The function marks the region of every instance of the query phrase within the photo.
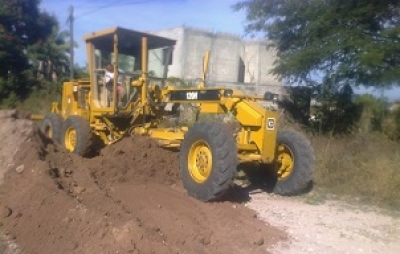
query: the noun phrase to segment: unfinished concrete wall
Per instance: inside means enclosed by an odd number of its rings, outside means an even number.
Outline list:
[[[259,75],[260,62],[259,49],[259,45],[256,43],[250,43],[244,42],[243,52],[241,56],[244,62],[245,66],[245,77],[244,82],[246,83],[250,83],[254,84],[258,83]]]
[[[244,41],[244,53],[243,57],[245,61],[245,70],[246,68],[245,82],[252,83],[270,85],[280,85],[281,83],[276,76],[270,73],[270,71],[273,67],[273,64],[276,58],[276,51],[272,49],[268,48],[268,43],[265,41]]]
[[[241,46],[241,41],[239,37],[233,35],[220,33],[214,33],[206,30],[191,28],[186,28],[184,34],[184,41],[186,41],[185,45],[183,45],[183,50],[185,57],[183,62],[184,64],[184,73],[183,78],[188,79],[192,79],[201,78],[203,73],[203,58],[206,52],[210,51],[211,55],[210,56],[208,74],[208,79],[232,82],[236,82],[237,78],[239,58],[239,54]]]
[[[276,75],[270,73],[270,71],[273,67],[275,61],[277,57],[276,54],[276,50],[269,48],[267,42],[259,42],[260,48],[259,46],[260,67],[259,82],[260,84],[273,85],[281,85],[281,81],[279,81]]]
[[[188,80],[194,80],[202,77],[203,65],[203,56],[208,50],[212,53],[209,64],[208,77],[211,83],[217,83],[226,82],[227,84],[240,83],[240,87],[249,86],[248,91],[254,91],[258,94],[261,90],[265,91],[267,87],[275,93],[280,93],[281,82],[273,75],[269,73],[276,58],[276,54],[274,50],[268,49],[266,41],[250,41],[242,40],[239,36],[223,33],[215,33],[211,31],[202,29],[187,27],[178,27],[154,32],[155,34],[177,40],[177,43],[173,53],[173,64],[169,66],[169,76],[177,77]]]
[[[185,28],[185,40],[186,42],[184,46],[185,57],[184,62],[184,72],[183,79],[194,79],[202,77],[203,69],[203,59],[204,55],[207,51],[212,49],[213,39],[213,33],[206,30],[196,29],[192,29]],[[211,52],[212,57],[213,52]]]
[[[227,34],[217,33],[213,36],[213,42],[211,54],[211,64],[210,73],[209,79],[213,80],[231,82],[238,82],[239,66],[240,55],[242,44],[240,38],[236,36]]]
[[[173,51],[172,64],[173,65],[169,65],[168,70],[168,76],[171,77],[183,77],[184,75],[184,61],[185,57],[184,55],[183,46],[185,45],[184,34],[185,29],[182,27],[178,27],[174,28],[168,29],[152,32],[153,34],[172,39],[177,41]]]

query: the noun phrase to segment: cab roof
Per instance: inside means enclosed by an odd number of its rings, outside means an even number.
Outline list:
[[[121,53],[132,53],[139,50],[141,46],[142,37],[147,37],[148,49],[152,49],[166,47],[175,45],[177,41],[167,38],[158,36],[151,34],[133,30],[120,27],[113,27],[88,34],[84,36],[84,41],[93,43],[97,49],[106,50],[112,51],[114,44],[114,34],[118,35],[118,48]]]

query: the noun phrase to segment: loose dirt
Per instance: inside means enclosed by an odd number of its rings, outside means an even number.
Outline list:
[[[66,152],[41,135],[34,124],[25,118],[26,114],[15,111],[0,111],[0,139],[2,143],[0,150],[0,182],[5,171],[4,184],[0,186],[0,253],[6,254],[27,253],[189,253],[280,253],[285,254],[320,253],[332,254],[357,253],[382,253],[395,254],[400,253],[400,217],[382,213],[380,209],[342,201],[333,201],[329,198],[321,198],[313,191],[300,197],[281,197],[270,194],[253,186],[243,189],[234,189],[226,202],[210,203],[199,202],[186,194],[179,179],[178,153],[158,148],[152,140],[144,137],[130,137],[102,150],[100,155],[88,160]]]
[[[20,116],[16,111],[2,112],[2,121],[0,131],[0,139],[4,141],[0,151],[0,175],[7,171],[0,189],[0,231],[4,244],[0,248],[0,253],[188,253],[270,253],[269,249],[278,242],[286,239],[287,235],[282,231],[266,224],[257,218],[256,213],[242,204],[250,197],[241,194],[229,196],[229,201],[214,203],[203,203],[188,196],[184,190],[179,178],[178,161],[178,153],[158,148],[155,142],[145,137],[126,138],[112,146],[104,148],[100,155],[93,158],[82,158],[64,151],[47,139],[37,130],[36,125]]]

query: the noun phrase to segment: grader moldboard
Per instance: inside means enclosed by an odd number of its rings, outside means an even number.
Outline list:
[[[186,88],[169,85],[166,78],[168,66],[171,62],[174,40],[119,27],[115,27],[90,34],[85,36],[90,78],[69,81],[63,84],[61,105],[54,101],[51,113],[44,115],[40,130],[71,152],[85,157],[91,150],[95,139],[101,140],[104,145],[111,145],[127,135],[147,135],[157,140],[161,147],[179,147],[180,157],[180,174],[185,188],[190,195],[202,201],[210,201],[220,199],[233,184],[239,163],[252,162],[266,164],[272,167],[277,179],[274,189],[275,193],[283,195],[295,195],[303,191],[312,179],[314,164],[314,154],[309,142],[300,134],[294,131],[277,131],[278,113],[263,106],[256,100],[273,100],[270,93],[258,97],[248,96],[240,91],[223,88],[206,88],[205,84],[209,54],[205,53],[203,65],[203,76],[196,87]],[[238,127],[234,132],[226,126],[223,121],[198,121],[191,125],[165,126],[164,121],[179,112],[177,105],[193,105],[200,114],[216,114],[232,116]],[[105,83],[105,62],[113,62],[114,74],[111,87]]]

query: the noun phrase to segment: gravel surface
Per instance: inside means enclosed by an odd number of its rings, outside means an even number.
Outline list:
[[[391,215],[383,213],[379,208],[373,208],[369,206],[350,204],[339,201],[321,201],[304,198],[282,197],[256,191],[251,194],[252,200],[245,205],[248,207],[255,210],[260,218],[270,224],[286,231],[289,235],[289,242],[284,242],[273,247],[272,252],[275,253],[295,254],[306,253],[325,253],[329,254],[354,253],[376,253],[395,254],[400,253],[400,216],[393,214]]]

